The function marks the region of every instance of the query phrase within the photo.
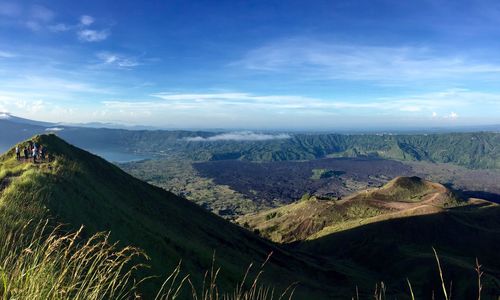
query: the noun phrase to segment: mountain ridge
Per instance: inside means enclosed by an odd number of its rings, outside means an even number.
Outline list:
[[[269,281],[277,274],[283,275],[272,282],[279,288],[284,288],[298,279],[303,282],[304,291],[298,291],[298,295],[314,291],[314,284],[301,274],[295,274],[290,269],[297,268],[305,270],[315,269],[314,263],[310,266],[296,258],[291,254],[223,219],[206,211],[195,204],[159,188],[147,184],[125,173],[115,166],[96,156],[72,146],[54,135],[41,135],[30,139],[40,145],[44,145],[54,158],[51,162],[16,162],[13,148],[0,157],[0,182],[9,177],[10,182],[0,193],[0,221],[11,226],[21,227],[29,222],[49,218],[75,229],[84,223],[87,234],[103,231],[110,231],[112,241],[120,241],[121,246],[132,245],[144,249],[151,258],[152,275],[168,274],[182,258],[184,272],[191,273],[193,282],[201,284],[203,273],[210,268],[215,250],[217,262],[224,267],[219,280],[222,287],[235,286],[245,272],[245,268],[252,262],[261,263],[272,252],[274,253],[267,266],[264,278]],[[153,287],[146,285],[145,292],[151,297]],[[337,278],[346,278],[338,273]]]
[[[328,157],[375,157],[407,161],[420,161],[450,163],[474,169],[500,169],[500,148],[496,146],[500,141],[500,132],[490,131],[431,133],[404,133],[392,134],[388,133],[354,134],[324,133],[290,133],[290,138],[261,141],[205,141],[221,132],[174,130],[148,130],[102,129],[71,126],[60,126],[63,130],[59,132],[59,136],[80,147],[94,151],[103,150],[111,150],[119,152],[138,153],[154,156],[177,156],[198,161],[234,159],[261,162],[266,161],[306,160]],[[4,137],[0,143],[0,148],[6,148],[22,138],[28,138],[33,135],[44,133],[50,128],[45,126],[22,124],[0,119],[0,136]],[[203,141],[189,141],[199,137]]]
[[[280,291],[297,280],[300,284],[295,293],[296,299],[330,299],[352,297],[357,286],[363,295],[370,296],[375,283],[381,280],[394,283],[388,293],[392,295],[405,295],[405,285],[399,285],[401,264],[406,264],[409,273],[414,276],[433,269],[434,264],[427,259],[425,264],[419,264],[421,258],[414,257],[429,252],[434,242],[434,232],[430,230],[420,235],[418,247],[403,239],[400,245],[394,245],[394,240],[388,239],[386,233],[375,228],[387,226],[388,222],[403,222],[401,226],[394,229],[401,234],[407,230],[415,230],[413,222],[421,223],[421,219],[413,217],[384,221],[324,236],[318,239],[281,246],[271,243],[206,211],[192,203],[163,190],[145,183],[123,172],[117,167],[94,155],[71,145],[54,135],[42,135],[30,139],[46,148],[54,160],[34,163],[16,160],[13,148],[0,157],[0,222],[6,226],[25,226],[27,222],[48,218],[74,228],[85,225],[84,236],[100,231],[111,231],[111,241],[120,241],[120,246],[131,245],[144,249],[151,258],[152,275],[169,273],[183,257],[183,269],[192,275],[193,282],[201,282],[204,272],[210,268],[214,251],[218,262],[222,267],[219,283],[225,291],[239,282],[249,263],[261,263],[273,252],[262,277],[266,284],[271,284]],[[488,264],[488,276],[497,276],[499,268],[491,251],[497,240],[497,211],[485,208],[484,215],[453,213],[453,227],[449,228],[443,225],[450,214],[434,214],[435,221],[424,226],[441,226],[442,240],[438,248],[445,255],[456,255],[456,249],[446,247],[457,242],[446,234],[457,236],[457,230],[474,230],[476,234],[466,238],[468,244],[476,242],[482,247],[474,253],[469,249],[461,254],[467,257],[477,256]],[[380,256],[380,261],[387,261],[388,249],[397,249],[394,265],[385,264],[383,268],[373,262],[360,260],[368,246],[370,255]],[[357,232],[366,230],[378,232],[381,241],[360,248],[361,242],[351,249],[350,240],[358,240],[366,234]],[[159,281],[151,281],[141,292],[150,299]],[[429,286],[412,277],[418,296],[422,287],[423,294]],[[352,255],[338,252],[339,245],[352,251]],[[469,288],[473,284],[460,278],[460,282]],[[411,249],[418,252],[399,252],[399,249]],[[17,145],[26,146],[26,141]],[[488,285],[490,294],[493,285]]]
[[[404,177],[400,176],[393,179],[381,187],[369,189],[358,192],[339,200],[323,200],[313,196],[305,195],[301,201],[277,208],[241,217],[236,221],[242,225],[258,232],[263,236],[276,242],[287,243],[318,238],[322,236],[363,225],[390,219],[436,213],[440,213],[449,208],[465,205],[477,205],[481,204],[496,205],[487,201],[478,199],[472,200],[461,199],[451,190],[440,184],[428,181],[418,177]]]

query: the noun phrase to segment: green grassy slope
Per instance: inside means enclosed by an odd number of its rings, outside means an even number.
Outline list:
[[[248,215],[238,218],[238,223],[253,230],[258,231],[260,235],[276,242],[286,243],[314,238],[365,224],[377,222],[388,219],[440,212],[446,207],[451,207],[466,204],[466,202],[460,203],[459,199],[449,190],[442,185],[426,181],[418,177],[397,177],[382,187],[359,192],[339,201],[329,200],[321,200],[314,197],[305,197],[301,201],[266,211]]]
[[[316,268],[313,261],[303,262],[291,254],[208,212],[189,201],[138,180],[98,157],[72,146],[53,135],[44,135],[33,138],[38,143],[44,145],[55,158],[54,162],[37,164],[16,162],[13,150],[0,157],[0,222],[12,227],[21,227],[31,220],[41,220],[47,217],[69,225],[74,229],[84,224],[88,234],[100,231],[111,231],[111,239],[120,241],[122,245],[132,245],[144,249],[151,258],[152,274],[167,275],[182,258],[184,271],[190,273],[195,283],[200,283],[205,270],[210,268],[214,250],[219,264],[223,267],[219,280],[221,287],[232,288],[240,280],[250,262],[262,263],[270,252],[274,252],[264,275],[264,280],[281,289],[296,281],[303,282],[302,288],[296,291],[300,297],[314,290],[321,295],[337,291],[308,279],[310,273],[319,274],[325,273]],[[344,277],[331,271],[329,281]],[[151,286],[144,287],[144,292],[149,293],[155,288],[153,279]]]
[[[499,275],[497,247],[499,243],[500,213],[496,207],[469,210],[463,208],[426,216],[404,218],[363,226],[292,245],[274,245],[202,209],[193,203],[136,179],[98,157],[72,146],[53,135],[44,135],[33,138],[39,143],[46,146],[56,159],[52,162],[36,164],[15,161],[13,149],[0,158],[0,227],[20,228],[30,220],[41,220],[48,218],[68,224],[69,229],[75,229],[84,223],[87,236],[97,231],[110,230],[112,240],[143,248],[150,256],[151,274],[168,274],[182,257],[185,271],[191,274],[195,283],[201,281],[205,270],[210,269],[213,250],[217,251],[218,262],[222,267],[219,284],[222,288],[231,289],[241,278],[250,262],[261,263],[272,250],[274,253],[263,275],[264,282],[282,289],[292,282],[301,281],[295,299],[351,299],[357,285],[363,297],[372,297],[375,281],[383,280],[391,286],[388,295],[407,295],[404,280],[408,275],[420,295],[425,295],[438,284],[434,277],[437,273],[430,256],[430,247],[434,245],[444,257],[447,279],[453,279],[454,299],[460,299],[460,294],[469,295],[475,285],[475,279],[470,274],[470,263],[476,255],[485,266],[488,277],[485,291],[492,295],[500,290],[494,277]],[[148,300],[159,282],[153,280],[141,289]]]
[[[289,245],[293,249],[324,259],[325,266],[343,264],[361,269],[356,275],[371,278],[374,274],[387,285],[387,291],[403,290],[407,286],[406,277],[410,280],[417,299],[442,299],[439,275],[431,247],[435,247],[440,257],[447,288],[452,284],[452,299],[477,299],[477,275],[474,270],[475,258],[478,258],[484,270],[482,299],[496,300],[500,293],[500,261],[498,251],[500,243],[500,206],[489,206],[488,207],[471,209],[462,207],[436,214],[394,219],[361,226],[321,237],[316,239]],[[397,299],[410,299],[401,296]],[[432,291],[436,291],[434,298]]]
[[[500,263],[498,249],[500,242],[500,206],[486,201],[471,198],[466,202],[457,201],[456,196],[441,185],[411,177],[398,177],[381,188],[359,193],[340,201],[329,201],[306,197],[299,202],[253,215],[242,217],[238,221],[250,228],[258,230],[261,235],[278,242],[286,242],[283,246],[321,260],[324,267],[343,271],[349,276],[351,289],[361,282],[384,281],[389,294],[398,299],[410,299],[407,294],[400,292],[407,290],[406,277],[410,280],[417,299],[433,299],[431,291],[435,291],[435,299],[441,299],[439,275],[431,248],[435,246],[441,258],[447,287],[452,283],[453,299],[476,299],[477,292],[476,275],[474,269],[476,256],[483,266],[486,275],[483,279],[483,299],[496,299],[500,292]],[[362,288],[361,299],[367,299],[374,296]],[[417,202],[413,196],[413,192],[421,196]]]

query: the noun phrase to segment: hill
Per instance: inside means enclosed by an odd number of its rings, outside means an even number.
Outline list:
[[[397,177],[381,187],[358,192],[341,200],[323,200],[313,196],[305,195],[299,202],[262,212],[241,217],[236,222],[257,232],[263,236],[276,242],[285,243],[316,238],[335,232],[389,219],[441,212],[450,208],[470,204],[478,204],[482,200],[472,200],[468,201],[462,200],[450,190],[440,184],[427,181],[417,177]],[[483,203],[490,205],[487,201]]]
[[[435,258],[430,248],[435,247],[441,259],[441,263],[446,265],[444,272],[446,286],[452,290],[455,299],[476,299],[478,286],[471,285],[470,280],[477,277],[474,270],[476,257],[484,267],[486,276],[483,280],[483,299],[496,299],[500,293],[500,266],[496,247],[500,242],[500,206],[480,199],[462,200],[444,186],[415,177],[397,177],[382,187],[361,192],[338,201],[324,200],[306,195],[299,202],[237,219],[241,224],[269,239],[279,242],[296,253],[303,253],[321,260],[325,268],[341,269],[360,280],[369,280],[375,276],[385,283],[387,291],[403,290],[407,284],[406,279],[410,280],[417,299],[443,299],[439,292],[441,282],[435,266]],[[397,298],[407,299],[401,293]]]
[[[267,259],[269,252],[273,253],[262,276],[263,283],[275,287],[279,291],[296,281],[300,282],[293,299],[345,299],[354,295],[357,287],[362,298],[372,297],[375,282],[386,281],[388,288],[387,295],[403,298],[408,294],[404,276],[410,276],[417,298],[439,289],[439,280],[428,275],[437,273],[431,255],[431,246],[436,246],[445,261],[447,279],[453,279],[454,295],[470,295],[476,285],[471,275],[473,257],[479,257],[486,267],[484,295],[498,295],[498,277],[500,268],[495,246],[499,244],[499,212],[495,207],[483,206],[459,208],[425,216],[415,216],[379,222],[331,234],[315,239],[284,245],[273,244],[204,210],[191,202],[136,179],[102,159],[67,143],[54,135],[40,135],[31,139],[46,148],[52,160],[35,163],[16,160],[13,148],[0,158],[0,235],[4,228],[20,228],[32,221],[51,219],[54,223],[65,223],[68,230],[79,228],[81,224],[85,225],[84,237],[99,231],[111,231],[110,241],[119,241],[120,246],[131,245],[143,248],[150,257],[151,271],[144,271],[144,276],[169,274],[182,257],[184,272],[191,274],[194,286],[200,286],[206,270],[211,268],[213,251],[216,251],[217,262],[222,268],[218,282],[222,292],[232,290],[241,279],[250,261],[259,264]],[[161,278],[149,280],[140,290],[146,299],[151,299],[161,283]],[[17,145],[24,146],[29,142],[23,142]]]
[[[440,258],[446,287],[452,292],[452,299],[477,299],[477,285],[471,284],[471,280],[477,280],[477,275],[474,269],[477,257],[485,274],[482,280],[483,289],[481,299],[497,299],[500,294],[500,265],[497,247],[500,243],[500,209],[498,205],[490,206],[479,203],[474,205],[450,209],[438,213],[391,219],[359,226],[305,241],[288,244],[289,249],[305,253],[323,260],[323,266],[328,267],[334,265],[338,267],[352,268],[357,270],[357,276],[371,278],[374,274],[386,284],[385,288],[389,291],[400,290],[408,286],[406,279],[410,281],[415,292],[415,299],[444,299],[440,290],[441,282],[432,250],[428,250],[430,246],[435,248]],[[396,299],[411,299],[408,295]]]
[[[112,241],[120,241],[121,246],[132,245],[144,249],[150,257],[151,272],[145,275],[166,275],[182,260],[183,272],[190,273],[194,283],[200,286],[205,271],[211,268],[212,256],[215,250],[217,262],[223,269],[219,277],[220,286],[227,289],[237,286],[250,262],[261,264],[269,253],[273,253],[263,278],[267,282],[283,289],[293,282],[302,281],[302,288],[296,292],[299,298],[311,293],[327,294],[333,290],[320,288],[320,284],[307,279],[311,271],[315,274],[324,272],[315,267],[314,260],[304,261],[243,229],[208,212],[191,202],[159,188],[152,186],[132,177],[113,165],[96,156],[70,145],[54,135],[39,135],[31,140],[45,147],[54,160],[37,163],[16,161],[13,148],[0,158],[0,224],[12,228],[20,228],[31,222],[50,218],[56,223],[68,224],[68,229],[78,229],[83,223],[86,235],[102,231],[110,231]],[[154,290],[159,288],[158,281],[151,280],[149,286],[145,286],[143,291],[150,299]],[[332,272],[328,278],[346,278],[338,273]],[[19,146],[25,146],[28,142],[22,142]]]

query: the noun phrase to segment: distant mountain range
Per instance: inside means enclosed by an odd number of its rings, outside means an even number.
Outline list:
[[[78,146],[98,154],[107,152],[132,153],[147,156],[179,156],[200,161],[233,159],[255,161],[305,160],[327,157],[357,157],[370,156],[400,160],[421,161],[451,163],[471,168],[481,168],[500,169],[500,133],[492,132],[474,132],[419,134],[380,134],[294,133],[287,134],[242,132],[228,133],[201,131],[135,130],[78,127],[32,121],[7,115],[0,119],[0,150],[5,150],[12,144],[36,134],[54,132],[61,137]]]

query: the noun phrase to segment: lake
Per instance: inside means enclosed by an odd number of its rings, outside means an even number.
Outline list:
[[[152,156],[136,154],[133,153],[119,152],[103,150],[99,150],[91,149],[92,150],[88,150],[88,151],[105,159],[108,161],[116,163],[124,163],[128,162],[139,161],[152,158],[150,157]]]

